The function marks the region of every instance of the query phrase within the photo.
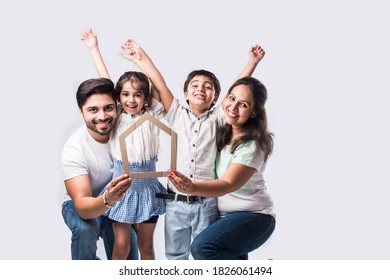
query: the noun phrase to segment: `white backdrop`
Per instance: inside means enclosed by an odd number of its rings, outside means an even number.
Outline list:
[[[75,91],[82,81],[97,76],[88,49],[78,38],[85,28],[92,27],[98,35],[101,50],[114,82],[124,71],[137,69],[118,54],[119,47],[126,38],[133,38],[149,53],[175,95],[182,98],[182,85],[190,70],[203,68],[215,72],[222,84],[222,91],[226,91],[247,60],[247,51],[252,44],[259,43],[266,49],[266,56],[254,74],[268,87],[269,95],[267,107],[270,129],[275,135],[275,149],[265,174],[268,188],[274,200],[277,214],[277,226],[273,236],[266,244],[251,254],[250,259],[390,259],[390,227],[388,222],[390,189],[388,172],[390,151],[389,120],[389,88],[390,42],[388,29],[390,25],[388,1],[249,1],[206,0],[188,1],[173,0],[157,1],[44,1],[19,1],[0,3],[2,110],[0,210],[2,214],[0,237],[0,259],[70,259],[70,232],[64,223],[60,212],[64,189],[60,164],[60,151],[67,137],[84,122],[76,109]],[[155,236],[156,257],[164,260],[163,218],[159,221]]]

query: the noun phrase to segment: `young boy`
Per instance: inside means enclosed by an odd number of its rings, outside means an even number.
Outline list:
[[[184,95],[189,107],[181,105],[168,88],[163,77],[144,50],[132,40],[127,40],[122,47],[122,56],[132,61],[149,77],[155,88],[159,93],[166,114],[166,119],[172,129],[178,134],[177,159],[177,169],[194,181],[207,181],[215,178],[214,161],[217,153],[216,140],[217,129],[224,123],[224,114],[221,106],[212,109],[218,99],[221,90],[219,82],[214,74],[205,70],[195,70],[189,74],[184,84]],[[162,194],[158,196],[166,200],[165,231],[165,243],[166,255],[168,259],[180,260],[189,259],[191,239],[195,237],[218,218],[216,198],[205,198],[181,193],[168,181],[168,194]],[[247,76],[251,76],[257,65],[266,53],[260,46],[256,45],[249,50],[249,60],[237,79]]]

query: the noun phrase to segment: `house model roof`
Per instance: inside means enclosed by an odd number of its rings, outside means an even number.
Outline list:
[[[149,178],[166,177],[171,171],[176,169],[177,153],[177,133],[169,127],[153,116],[146,111],[137,121],[122,133],[119,137],[121,153],[123,165],[124,173],[129,175],[132,178]],[[135,130],[145,122],[146,120],[152,123],[169,135],[171,138],[171,148],[170,167],[168,171],[143,172],[130,173],[128,162],[128,158],[125,139]]]

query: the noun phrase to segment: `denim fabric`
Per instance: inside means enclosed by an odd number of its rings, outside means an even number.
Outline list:
[[[271,215],[246,212],[236,212],[228,214],[212,224],[198,235],[193,242],[191,246],[191,253],[194,259],[207,260],[239,260],[248,259],[248,253],[260,247],[271,235],[275,227],[275,218]]]
[[[71,254],[72,260],[94,260],[100,258],[96,256],[97,246],[97,242],[100,236],[103,240],[107,257],[107,259],[111,259],[114,241],[114,237],[111,220],[104,216],[101,216],[97,218],[85,220],[79,216],[74,206],[73,201],[69,200],[63,203],[62,208],[62,213],[65,223],[72,232],[71,243]],[[139,259],[139,256],[137,242],[137,237],[134,229],[131,230],[131,250],[128,259],[133,260]]]
[[[200,202],[190,203],[172,200],[165,200],[166,204],[165,225],[165,247],[167,260],[185,260],[189,259],[191,239],[194,238],[212,223],[217,220],[218,216],[216,202],[216,198],[203,198]]]

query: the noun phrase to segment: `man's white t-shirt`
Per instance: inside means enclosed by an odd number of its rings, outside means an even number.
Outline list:
[[[85,125],[75,131],[68,139],[63,148],[61,157],[64,180],[71,179],[81,175],[88,175],[89,177],[92,194],[93,197],[97,197],[103,188],[109,183],[112,178],[113,170],[113,163],[110,151],[109,143],[99,143],[89,133]],[[66,192],[65,196],[65,200],[69,200],[70,198]]]

